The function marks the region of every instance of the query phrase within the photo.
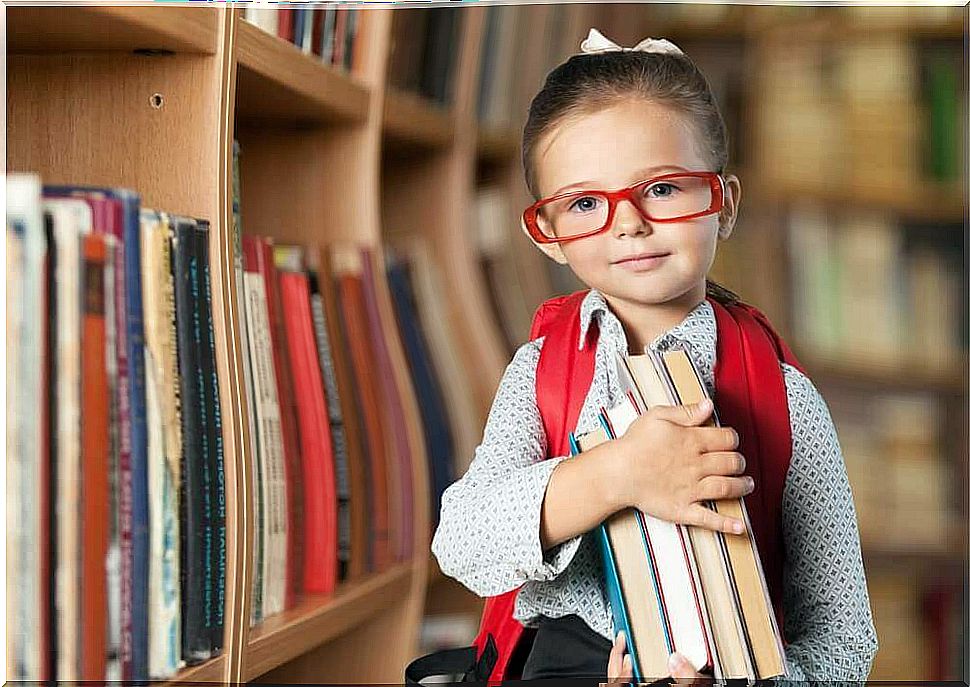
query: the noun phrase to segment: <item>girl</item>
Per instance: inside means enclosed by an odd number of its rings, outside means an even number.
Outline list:
[[[542,251],[570,268],[589,288],[580,308],[580,349],[593,322],[599,329],[593,380],[579,417],[578,433],[596,428],[598,408],[613,406],[622,397],[613,356],[682,344],[689,349],[713,396],[717,330],[709,297],[726,304],[738,297],[706,279],[719,241],[731,236],[742,192],[739,178],[727,173],[726,128],[705,78],[688,57],[669,41],[646,39],[634,48],[620,48],[593,29],[577,54],[551,72],[531,105],[523,137],[524,179],[537,202],[524,213],[523,226]],[[467,473],[445,490],[432,548],[442,571],[481,596],[497,596],[518,588],[513,618],[536,632],[521,677],[632,677],[623,635],[617,637],[604,589],[602,565],[595,536],[585,536],[611,514],[631,505],[663,519],[732,533],[743,526],[702,506],[704,500],[747,496],[760,487],[747,475],[734,429],[701,427],[712,411],[700,405],[652,409],[639,418],[623,437],[575,457],[545,456],[547,441],[536,403],[535,372],[544,337],[520,345],[502,378],[480,443]],[[777,513],[784,542],[783,561],[762,561],[783,565],[783,625],[790,680],[865,680],[877,647],[862,562],[855,511],[836,432],[826,404],[811,381],[789,364],[782,362],[791,428],[792,452]],[[675,653],[669,666],[673,677],[701,677]]]

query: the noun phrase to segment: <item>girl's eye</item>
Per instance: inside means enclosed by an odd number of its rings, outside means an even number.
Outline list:
[[[570,204],[569,209],[571,211],[586,212],[590,212],[594,210],[598,207],[599,199],[592,196],[585,196],[577,199]]]
[[[676,194],[680,189],[673,184],[666,182],[659,182],[644,189],[644,196],[651,198],[668,198]]]

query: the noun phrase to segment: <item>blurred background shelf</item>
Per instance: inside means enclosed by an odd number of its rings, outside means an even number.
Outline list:
[[[383,124],[384,137],[388,145],[396,148],[413,149],[430,151],[446,149],[453,141],[455,134],[455,122],[452,114],[418,95],[389,89],[386,94]]]
[[[325,123],[360,123],[366,121],[371,97],[370,90],[351,75],[332,66],[321,63],[317,57],[306,54],[291,43],[268,33],[244,19],[238,23],[236,39],[238,60],[236,90],[241,94],[237,101],[237,116],[245,120],[271,120],[275,121]]]

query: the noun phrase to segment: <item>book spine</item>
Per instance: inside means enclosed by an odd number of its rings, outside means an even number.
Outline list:
[[[128,374],[130,441],[129,465],[130,531],[130,633],[130,645],[128,679],[143,680],[148,679],[148,561],[149,557],[148,520],[147,435],[145,397],[143,311],[141,294],[140,223],[140,199],[135,193],[119,190],[115,193],[120,199],[119,209],[123,214],[117,228],[123,232],[125,271],[126,337]]]
[[[278,274],[275,268],[271,241],[263,239],[257,239],[255,257],[258,271],[262,274],[266,294],[267,314],[269,321],[274,368],[276,375],[287,488],[286,500],[287,510],[287,548],[286,553],[287,569],[286,608],[292,607],[302,595],[303,583],[304,545],[303,514],[304,510],[302,470],[294,390],[279,291]]]
[[[121,534],[120,519],[121,497],[121,425],[120,414],[121,396],[118,367],[118,332],[116,315],[117,307],[116,275],[122,260],[121,247],[115,236],[110,234],[103,234],[106,243],[105,278],[105,363],[109,390],[108,401],[109,405],[108,534],[108,547],[105,565],[105,572],[107,588],[107,615],[105,680],[120,680],[122,675],[121,655],[122,651],[122,609],[123,589],[121,569]]]
[[[171,443],[172,431],[170,425],[178,420],[172,413],[170,395],[174,393],[171,387],[176,382],[166,364],[172,318],[170,251],[167,227],[160,214],[152,210],[142,210],[142,286],[145,309],[146,400],[148,419],[150,535],[149,598],[152,611],[149,618],[149,674],[152,679],[166,679],[175,674],[180,664],[178,541],[178,514],[171,454],[178,455],[178,446]]]
[[[200,295],[201,343],[200,355],[207,415],[206,434],[208,441],[206,459],[210,476],[211,502],[212,540],[210,549],[212,572],[210,639],[214,656],[220,652],[223,644],[226,569],[227,558],[226,545],[226,505],[224,452],[219,389],[216,362],[216,355],[209,256],[209,223],[204,220],[198,220],[197,239],[199,290]]]
[[[330,593],[336,586],[336,493],[331,438],[313,332],[309,300],[309,292],[305,275],[298,273],[280,272],[280,283],[285,324],[290,357],[293,367],[303,461],[304,497],[305,518],[304,587],[307,592]]]
[[[81,521],[84,525],[81,558],[81,617],[85,619],[80,648],[80,680],[105,680],[107,607],[105,567],[108,546],[110,499],[108,478],[110,441],[109,426],[109,388],[106,364],[106,341],[105,262],[107,258],[107,245],[102,236],[90,235],[84,239],[83,251],[81,361],[81,393],[84,421],[81,426],[81,493]]]
[[[202,447],[204,435],[203,400],[199,356],[199,294],[195,275],[198,260],[192,224],[180,218],[176,221],[172,242],[172,262],[173,266],[179,372],[181,381],[182,454],[180,499],[181,523],[181,564],[182,658],[188,664],[198,663],[211,657],[211,639],[206,629],[210,623],[205,590],[209,589],[208,576],[211,572],[206,546],[211,537],[210,508],[206,502],[209,497],[207,481],[208,474]]]
[[[268,616],[282,611],[285,606],[287,529],[286,486],[277,385],[273,363],[263,275],[248,270],[245,277],[246,308],[249,319],[249,349],[254,381],[253,399],[257,417],[262,483],[258,486],[265,506],[263,526],[264,538],[263,572],[264,590],[264,615]]]
[[[242,342],[248,341],[248,315],[245,308],[244,288],[244,257],[240,205],[241,186],[239,161],[241,153],[241,145],[234,138],[232,146],[233,157],[232,166],[232,235],[233,261],[236,284],[236,290],[242,316],[238,318]],[[254,492],[254,533],[252,595],[250,606],[250,626],[257,624],[262,621],[262,528],[262,502],[257,488]],[[260,477],[257,442],[254,435],[257,431],[253,402],[246,403],[248,424],[252,430],[246,441],[246,454],[252,457],[254,470],[255,482],[258,486]],[[246,398],[253,399],[253,381],[249,355],[242,355],[242,361]]]
[[[340,404],[340,400],[322,296],[315,284],[315,278],[311,274],[311,306],[318,353],[323,379],[334,450],[338,505],[337,517],[338,551],[338,580],[346,579],[349,566],[351,529],[350,510],[350,485],[346,434]]]
[[[389,561],[390,546],[387,472],[383,428],[378,399],[369,368],[371,364],[366,323],[362,321],[364,305],[360,281],[351,274],[339,274],[337,281],[342,321],[344,325],[345,342],[349,351],[355,384],[355,397],[358,403],[358,415],[361,419],[361,434],[367,459],[369,544],[368,549],[369,571],[376,572],[386,569]]]
[[[55,578],[57,567],[57,520],[56,516],[58,468],[57,453],[60,438],[56,431],[58,416],[57,393],[49,391],[56,386],[59,375],[57,355],[57,328],[58,314],[55,278],[59,260],[53,238],[53,225],[50,213],[44,212],[44,229],[48,248],[44,265],[43,323],[42,338],[44,354],[41,371],[42,431],[43,460],[40,469],[40,482],[42,486],[41,511],[41,574],[42,604],[40,616],[43,642],[40,647],[42,675],[45,680],[56,680],[59,650],[56,600],[58,582]]]
[[[367,249],[361,249],[362,281],[364,299],[376,361],[384,381],[381,387],[384,409],[389,415],[389,422],[396,450],[389,457],[389,472],[396,477],[394,485],[389,484],[392,507],[396,510],[395,517],[397,528],[395,544],[395,559],[401,561],[409,559],[413,551],[413,485],[411,449],[407,435],[407,421],[403,415],[401,390],[396,381],[377,301],[376,287],[371,252]]]
[[[52,403],[56,408],[51,431],[57,435],[55,460],[57,479],[52,486],[54,495],[52,527],[55,531],[56,568],[52,570],[54,574],[57,662],[55,674],[58,680],[74,681],[78,679],[79,655],[80,593],[78,564],[80,560],[79,536],[80,494],[80,352],[79,344],[81,329],[81,226],[75,222],[74,211],[45,200],[45,205],[53,220],[53,233],[56,268],[53,273],[52,314],[56,311],[50,332],[56,363],[57,374],[52,389]]]

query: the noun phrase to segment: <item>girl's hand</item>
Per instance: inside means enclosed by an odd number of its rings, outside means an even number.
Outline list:
[[[669,657],[668,664],[670,671],[670,677],[674,678],[677,685],[683,685],[693,687],[700,687],[703,685],[709,685],[713,682],[711,677],[697,672],[689,662],[680,654],[675,652]]]
[[[626,651],[626,641],[624,632],[621,630],[618,634],[608,660],[608,683],[601,683],[601,687],[606,684],[614,684],[633,681],[631,656]],[[699,687],[711,682],[711,678],[696,671],[690,663],[682,656],[675,652],[669,658],[668,665],[670,676],[675,679],[677,685],[683,685],[689,687]]]
[[[608,660],[607,676],[610,684],[627,681],[632,681],[633,677],[632,668],[632,660],[630,654],[626,653],[626,641],[625,634],[622,630],[618,633]]]
[[[743,522],[721,515],[703,505],[703,501],[738,498],[753,492],[754,484],[750,477],[744,476],[745,458],[737,451],[738,433],[730,427],[703,427],[714,407],[708,399],[700,403],[683,406],[656,406],[637,418],[616,442],[620,463],[618,485],[621,507],[635,507],[646,513],[670,522],[699,526],[728,533],[743,533]]]

